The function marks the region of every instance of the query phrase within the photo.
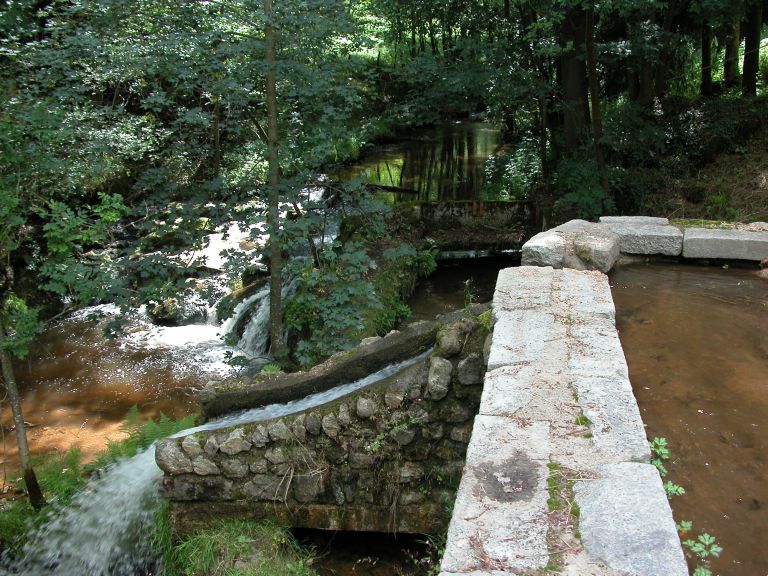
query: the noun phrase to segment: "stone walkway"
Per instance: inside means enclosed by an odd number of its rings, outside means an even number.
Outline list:
[[[666,218],[636,216],[624,217],[601,217],[599,223],[573,220],[534,236],[522,248],[522,261],[523,265],[550,266],[557,268],[596,269],[607,273],[621,257],[651,256],[680,257],[687,259],[741,260],[757,262],[768,258],[768,223],[756,222],[749,225],[750,230],[689,228],[683,230],[669,224]]]
[[[493,303],[495,324],[480,410],[475,423],[450,527],[441,576],[529,574],[684,576],[689,574],[662,482],[655,468],[646,463],[650,456],[641,418],[629,383],[627,366],[615,326],[615,312],[607,277],[599,272],[524,266],[500,272]]]

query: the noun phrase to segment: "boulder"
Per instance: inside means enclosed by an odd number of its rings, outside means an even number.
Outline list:
[[[572,220],[558,227],[536,235],[523,246],[522,255],[522,265],[559,268],[572,268],[580,270],[599,270],[605,273],[612,268],[620,254],[619,236],[608,227],[580,220]]]
[[[436,400],[440,400],[446,396],[450,388],[451,378],[453,367],[452,363],[448,360],[438,357],[433,357],[431,360],[427,384],[427,391],[426,396],[431,399]]]

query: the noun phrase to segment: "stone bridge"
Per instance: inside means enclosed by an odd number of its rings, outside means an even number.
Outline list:
[[[434,533],[446,528],[480,399],[485,365],[482,352],[488,336],[489,313],[476,306],[471,313],[446,316],[441,322],[423,322],[383,338],[368,339],[358,349],[337,355],[311,372],[263,378],[252,383],[220,384],[203,399],[207,415],[295,396],[327,388],[344,379],[352,379],[406,354],[410,356],[434,345],[432,354],[401,372],[336,401],[280,418],[243,424],[162,441],[157,448],[157,463],[165,473],[161,494],[171,501],[172,524],[176,533],[184,533],[198,522],[224,516],[269,518],[284,525],[322,529],[418,533]]]

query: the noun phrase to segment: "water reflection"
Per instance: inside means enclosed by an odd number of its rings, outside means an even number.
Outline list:
[[[389,187],[412,190],[415,194],[388,193],[392,202],[420,200],[427,201],[472,200],[480,198],[485,178],[485,163],[488,157],[500,151],[500,131],[490,124],[480,123],[458,123],[430,128],[420,132],[419,138],[405,139],[397,144],[378,148],[368,153],[362,161],[338,170],[332,176],[342,180],[349,180],[364,174],[367,182]]]

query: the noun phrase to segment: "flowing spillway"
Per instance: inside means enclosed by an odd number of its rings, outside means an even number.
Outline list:
[[[235,308],[231,317],[221,326],[221,331],[225,336],[236,333],[240,325],[245,325],[236,347],[241,352],[251,359],[256,358],[266,358],[268,353],[270,309],[269,295],[270,291],[268,284],[239,303]],[[283,301],[294,293],[298,284],[298,279],[295,278],[286,282],[281,291]]]
[[[156,486],[163,474],[155,462],[155,445],[140,454],[112,465],[100,476],[91,480],[70,506],[54,509],[49,518],[41,527],[31,531],[23,559],[14,565],[0,570],[1,574],[21,576],[69,576],[83,574],[91,576],[134,576],[154,558],[151,548],[152,528],[160,501]],[[290,402],[264,406],[224,417],[197,427],[180,432],[176,437],[280,417],[303,411],[329,402],[386,378],[428,357],[431,349],[417,356],[388,366],[361,379]]]
[[[151,554],[150,530],[159,502],[156,485],[163,474],[155,464],[155,451],[152,447],[132,458],[123,460],[108,468],[102,476],[92,479],[69,507],[54,509],[47,521],[29,534],[23,560],[8,570],[7,574],[35,576],[51,575],[70,576],[80,574],[94,576],[133,576]]]

